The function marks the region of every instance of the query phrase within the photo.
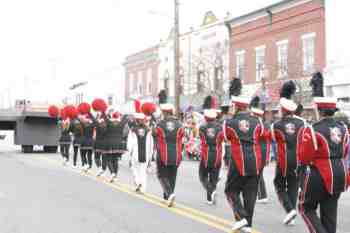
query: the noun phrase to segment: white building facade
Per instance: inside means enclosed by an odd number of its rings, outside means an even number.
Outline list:
[[[327,65],[325,71],[326,76],[325,81],[326,93],[328,96],[332,96],[344,103],[350,103],[350,55],[349,50],[350,32],[346,29],[350,20],[350,16],[348,11],[349,1],[339,1],[325,0],[326,16],[326,37]],[[348,106],[346,110],[350,111],[350,106]]]
[[[194,104],[195,105],[201,104],[204,96],[209,95],[223,96],[224,92],[228,90],[229,80],[229,33],[225,23],[226,18],[220,20],[211,12],[207,12],[204,18],[202,25],[197,29],[192,29],[188,32],[180,35],[180,72],[181,106],[184,107]],[[174,96],[174,49],[173,32],[169,37],[161,42],[159,48],[159,88],[168,90],[169,99],[172,100]]]

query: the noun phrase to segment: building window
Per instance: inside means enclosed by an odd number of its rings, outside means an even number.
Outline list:
[[[197,70],[197,92],[203,92],[204,90],[204,80],[205,76],[204,78],[205,72],[205,66],[201,61],[198,65]]]
[[[148,94],[150,94],[151,96],[152,92],[152,82],[153,70],[151,69],[149,69],[147,75],[147,90]]]
[[[262,77],[263,78],[265,67],[265,50],[266,46],[260,46],[256,48],[255,47],[256,63],[256,81],[261,81]]]
[[[141,96],[143,94],[142,91],[142,85],[140,84],[138,84],[138,92]]]
[[[149,81],[148,86],[149,94],[152,94],[152,83],[150,82]]]
[[[276,43],[277,47],[278,66],[278,77],[281,78],[286,78],[288,75],[288,40],[284,40]]]
[[[139,95],[142,95],[143,94],[142,83],[142,79],[143,79],[142,75],[142,71],[140,71],[138,72],[137,83],[137,91]]]
[[[167,70],[164,75],[164,81],[163,79],[164,84],[163,82],[164,85],[163,90],[164,88],[167,92],[169,89],[169,83],[170,75],[168,70]]]
[[[310,74],[314,72],[315,64],[315,41],[316,33],[308,33],[310,34],[306,34],[301,37],[302,41],[303,51],[303,72],[306,74]]]
[[[184,92],[184,79],[185,73],[183,72],[185,72],[183,67],[180,67],[179,72],[180,81],[179,84],[179,94],[183,94]]]
[[[240,80],[244,80],[245,66],[245,50],[241,50],[236,52],[236,77],[242,79]]]
[[[165,78],[164,81],[164,89],[167,90],[169,89],[169,78]]]
[[[217,55],[216,59],[215,60],[214,77],[214,90],[222,91],[222,87],[223,69],[223,60],[221,56]]]

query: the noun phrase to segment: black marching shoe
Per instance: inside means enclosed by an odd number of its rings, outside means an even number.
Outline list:
[[[206,203],[209,205],[213,205],[214,203],[213,202],[211,193],[207,192],[207,199]]]

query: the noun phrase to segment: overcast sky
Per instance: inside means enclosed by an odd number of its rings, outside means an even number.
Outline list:
[[[96,88],[96,95],[103,93],[112,93],[121,94],[123,87],[120,82],[124,74],[121,64],[125,56],[156,44],[163,37],[167,35],[173,23],[172,19],[173,11],[173,0],[54,0],[0,0],[0,106],[8,101],[9,94],[12,100],[26,96],[33,100],[55,100],[70,85],[78,81],[87,80]],[[220,18],[224,17],[229,10],[234,17],[279,1],[277,0],[247,0],[243,1],[223,0],[181,0],[180,15],[181,31],[187,31],[190,26],[197,27],[201,24],[205,11],[211,10]],[[56,67],[56,77],[54,73],[54,67]],[[160,14],[149,13],[153,11]]]

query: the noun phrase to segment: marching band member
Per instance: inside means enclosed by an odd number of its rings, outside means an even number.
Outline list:
[[[72,120],[72,130],[71,128],[73,135],[73,168],[77,168],[77,161],[79,149],[81,145],[83,138],[83,128],[82,124],[79,120],[79,119],[76,118]]]
[[[86,172],[90,169],[92,168],[92,162],[93,142],[93,138],[94,124],[92,118],[91,120],[91,115],[87,114],[83,114],[85,115],[80,115],[79,118],[83,128],[83,136],[82,141],[80,147],[80,151],[82,163],[82,170]]]
[[[236,113],[233,118],[224,122],[224,135],[231,145],[232,158],[229,167],[225,190],[226,197],[233,211],[236,220],[231,230],[240,230],[244,232],[251,232],[252,223],[257,194],[259,178],[259,174],[261,169],[261,146],[259,139],[263,133],[263,127],[258,119],[252,116],[248,111],[249,101],[245,98],[234,96],[232,99]],[[241,195],[242,194],[244,205],[242,204]]]
[[[148,165],[151,160],[154,146],[152,133],[149,127],[145,124],[146,116],[142,113],[135,113],[134,116],[136,120],[136,125],[130,129],[127,142],[127,149],[130,155],[131,159],[131,167],[133,174],[136,187],[136,192],[145,193],[146,189],[147,181],[147,169]]]
[[[107,156],[107,165],[110,171],[111,175],[110,182],[114,182],[114,181],[117,176],[119,168],[119,161],[121,158],[122,154],[126,152],[125,146],[123,142],[123,138],[128,134],[127,127],[126,128],[127,122],[121,122],[121,114],[118,112],[114,112],[109,119],[105,114],[105,120],[107,123],[107,128],[105,133],[106,143],[106,147],[103,152],[104,156]]]
[[[222,163],[222,148],[223,136],[222,127],[220,123],[216,120],[217,114],[216,110],[212,109],[204,109],[204,115],[206,123],[200,127],[201,155],[201,159],[199,167],[199,176],[201,183],[205,189],[206,193],[207,203],[211,205],[216,203],[216,187],[219,180],[219,175]]]
[[[300,145],[300,141],[298,141],[298,137],[304,128],[305,126],[303,121],[293,116],[294,111],[296,110],[297,106],[292,100],[282,98],[280,102],[282,110],[282,119],[276,122],[272,126],[272,134],[277,146],[277,161],[276,172],[274,182],[277,194],[282,205],[287,214],[283,221],[283,223],[287,225],[293,222],[297,214],[296,210],[296,206],[298,191],[298,179],[297,174],[298,156],[298,152]]]
[[[68,163],[69,159],[69,151],[71,142],[71,138],[70,134],[71,124],[69,118],[63,116],[60,122],[61,130],[61,135],[59,140],[60,148],[60,152],[62,156],[63,160],[63,165],[65,165]]]
[[[107,164],[106,156],[104,156],[102,152],[103,152],[105,144],[106,138],[106,134],[105,136],[107,126],[106,122],[102,116],[102,114],[100,114],[97,118],[95,124],[95,131],[94,135],[95,141],[94,145],[95,149],[94,154],[95,152],[95,157],[94,155],[96,167],[99,169],[96,175],[97,177],[100,176],[106,172]]]
[[[299,160],[298,159],[297,169],[298,187],[299,192],[301,191],[302,185],[303,177],[307,168],[307,166],[301,164]],[[299,119],[302,120],[307,127],[311,126],[307,121],[307,120],[302,117],[302,116],[304,109],[303,105],[299,103],[295,112],[294,113],[294,117]]]
[[[259,180],[258,193],[258,198],[257,203],[265,203],[265,205],[268,201],[267,193],[266,188],[264,176],[263,174],[265,166],[267,166],[270,160],[271,138],[270,132],[269,131],[269,127],[263,121],[265,112],[261,109],[260,108],[260,98],[257,96],[252,99],[250,104],[251,110],[252,115],[256,117],[264,127],[264,136],[260,138],[261,150],[261,154],[262,158],[261,159],[262,163],[261,164],[261,168]]]
[[[348,151],[349,134],[346,126],[342,123],[335,120],[333,116],[337,109],[336,105],[337,101],[336,99],[321,97],[314,98],[320,120],[311,127],[306,128],[300,138],[301,144],[300,163],[308,166],[303,182],[302,192],[299,198],[299,210],[308,228],[310,233],[336,233],[337,223],[337,215],[338,201],[341,193],[345,191],[350,183],[348,170],[346,164],[346,159]],[[319,218],[316,211],[320,206],[320,216]]]
[[[182,124],[174,115],[174,106],[170,104],[161,104],[160,107],[162,111],[164,119],[160,120],[153,131],[153,135],[156,137],[157,145],[157,175],[163,189],[163,197],[167,202],[169,207],[173,206],[175,199],[175,188],[177,173],[177,171],[182,159],[182,155],[184,131]]]
[[[298,141],[298,137],[304,128],[306,123],[293,115],[297,108],[297,105],[290,99],[295,92],[296,87],[293,81],[288,81],[283,86],[281,90],[280,109],[283,117],[271,126],[271,130],[273,138],[277,146],[277,163],[274,181],[275,188],[280,202],[287,214],[283,220],[283,224],[288,225],[295,225],[294,220],[297,216],[296,207],[298,192],[298,178],[297,174],[298,158],[298,153],[300,145],[300,141]]]
[[[224,102],[221,106],[221,117],[220,121],[222,125],[223,123],[223,122],[233,117],[232,116],[230,113],[230,103],[228,102]],[[225,167],[227,169],[229,166],[230,160],[232,156],[231,155],[231,147],[229,143],[230,142],[224,141],[224,154],[223,158]]]

